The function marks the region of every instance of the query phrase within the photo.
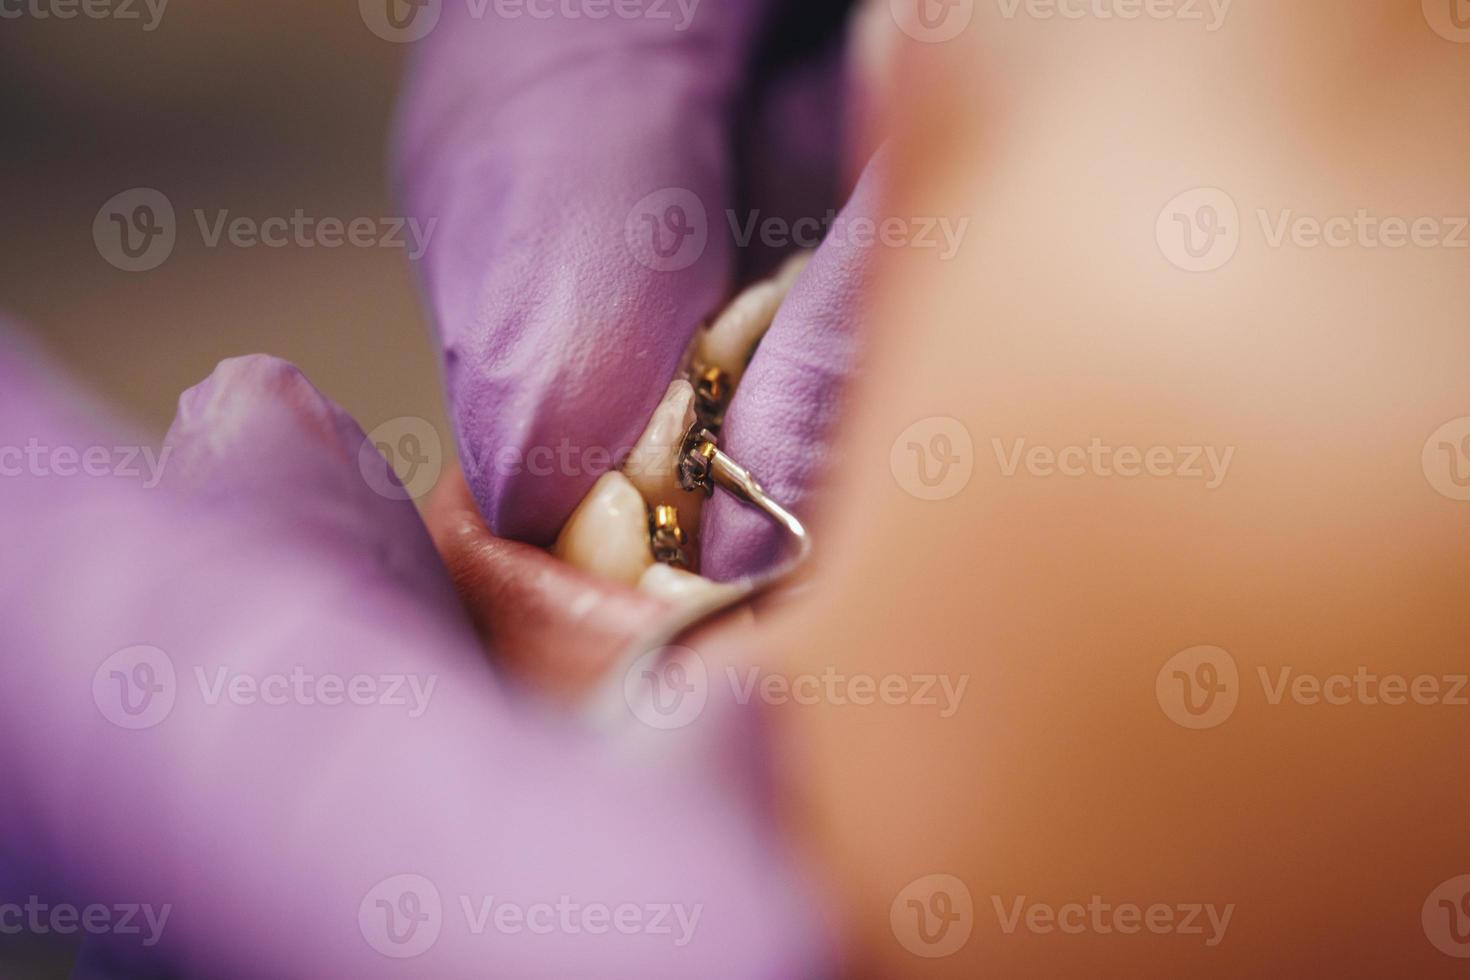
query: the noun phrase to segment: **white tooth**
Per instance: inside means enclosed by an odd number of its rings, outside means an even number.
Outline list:
[[[614,471],[603,475],[573,513],[555,543],[553,553],[570,564],[605,578],[632,586],[637,585],[645,571],[653,562],[648,529],[647,507],[638,491],[622,473]]]
[[[809,263],[814,253],[810,250],[803,250],[794,254],[786,260],[778,271],[775,279],[781,286],[784,298]]]
[[[650,510],[660,504],[671,504],[677,508],[679,524],[689,542],[685,548],[686,559],[691,563],[697,561],[697,540],[704,497],[703,493],[681,490],[677,477],[678,460],[684,437],[695,420],[695,392],[688,381],[681,379],[672,383],[624,466],[624,471],[643,497]]]
[[[781,304],[810,257],[809,253],[799,253],[788,260],[774,277],[756,283],[741,292],[719,315],[699,339],[694,359],[700,367],[715,366],[727,373],[731,385],[737,384],[756,346],[769,328]]]
[[[650,507],[660,504],[673,504],[679,507],[681,525],[697,518],[699,496],[679,489],[677,478],[678,459],[684,436],[695,420],[695,394],[692,385],[682,378],[671,384],[624,466],[624,471]],[[686,500],[695,505],[686,514]],[[690,525],[683,528],[690,534]]]
[[[736,587],[719,583],[690,572],[667,565],[656,563],[645,570],[638,584],[639,590],[678,605],[694,602],[737,591]]]

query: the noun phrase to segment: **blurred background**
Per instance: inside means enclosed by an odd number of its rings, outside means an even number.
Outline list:
[[[166,430],[180,392],[204,378],[221,358],[262,351],[291,360],[367,429],[401,414],[425,417],[445,432],[434,357],[403,247],[336,247],[207,247],[193,214],[290,218],[297,209],[316,219],[390,218],[399,214],[389,187],[387,155],[394,94],[406,49],[369,32],[354,2],[304,3],[287,0],[173,0],[157,16],[140,0],[112,0],[106,19],[37,17],[31,0],[4,0],[0,22],[0,311],[17,321],[74,374],[156,437]],[[125,272],[106,262],[93,239],[93,220],[110,197],[136,187],[154,188],[168,198],[176,212],[177,241],[167,260],[148,272]],[[73,956],[0,934],[0,977],[67,977]]]
[[[444,428],[437,373],[404,247],[268,247],[208,246],[193,215],[288,219],[299,209],[308,217],[381,221],[400,214],[391,192],[387,161],[395,89],[407,48],[371,33],[352,0],[312,3],[277,0],[158,0],[107,0],[108,18],[39,16],[67,6],[52,0],[4,0],[0,22],[0,215],[0,305],[82,380],[157,436],[168,426],[179,392],[203,379],[224,357],[263,351],[292,361],[368,429],[397,415],[419,415]],[[105,261],[93,239],[93,220],[110,197],[139,186],[165,194],[176,212],[177,242],[167,260],[150,271],[124,272]]]

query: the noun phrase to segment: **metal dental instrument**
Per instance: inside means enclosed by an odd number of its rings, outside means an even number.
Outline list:
[[[717,437],[709,430],[696,423],[686,436],[681,454],[678,475],[681,488],[688,490],[703,490],[708,497],[716,486],[732,494],[743,503],[760,511],[768,518],[783,528],[795,547],[795,564],[801,563],[810,554],[810,537],[799,519],[765,492],[753,474],[718,448]]]
[[[768,495],[752,473],[718,448],[717,436],[697,420],[685,435],[679,458],[678,477],[681,488],[712,495],[717,487],[733,495],[744,504],[760,512],[784,531],[792,552],[787,558],[769,571],[741,579],[680,611],[625,649],[623,658],[629,662],[651,651],[670,646],[692,629],[710,624],[790,581],[809,558],[812,548],[810,537],[801,521],[785,507]]]

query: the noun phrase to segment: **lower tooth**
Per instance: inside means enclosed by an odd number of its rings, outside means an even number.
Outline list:
[[[712,581],[696,574],[667,565],[655,564],[645,570],[638,584],[639,590],[678,605],[698,601],[730,591],[734,587]]]
[[[637,489],[621,472],[612,471],[602,476],[572,514],[555,543],[553,552],[563,560],[581,569],[611,580],[635,586],[654,560],[650,548],[647,507]]]

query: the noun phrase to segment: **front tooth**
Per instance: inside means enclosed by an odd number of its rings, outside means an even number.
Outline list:
[[[771,325],[781,304],[810,257],[810,253],[798,253],[786,262],[774,277],[759,282],[742,291],[720,314],[699,339],[695,356],[698,368],[716,367],[724,371],[731,386],[738,383],[754,349]]]
[[[637,489],[622,473],[612,471],[603,475],[573,513],[554,544],[553,553],[570,564],[605,578],[632,586],[637,585],[645,571],[653,562],[649,540],[647,507]]]
[[[679,455],[685,435],[695,420],[695,392],[688,380],[679,379],[671,384],[624,466],[624,471],[650,507],[665,503],[677,505],[687,533],[697,525],[699,495],[680,490],[677,477]]]
[[[651,511],[660,505],[672,505],[677,509],[678,522],[686,537],[685,560],[692,565],[697,562],[697,538],[704,496],[700,493],[682,490],[678,482],[678,464],[684,438],[695,419],[695,392],[689,381],[681,379],[672,383],[624,466],[624,471],[643,497]]]

